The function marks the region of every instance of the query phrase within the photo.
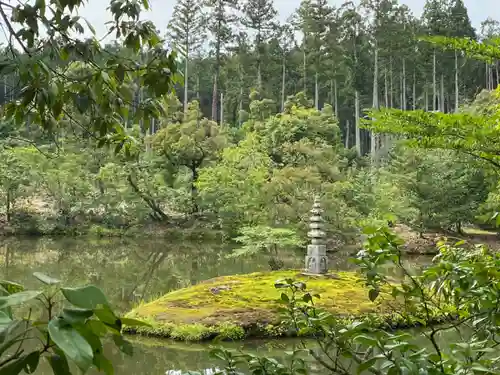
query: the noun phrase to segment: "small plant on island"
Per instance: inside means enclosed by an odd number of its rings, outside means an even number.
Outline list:
[[[294,248],[302,247],[305,243],[296,232],[295,230],[288,228],[278,228],[266,226],[249,226],[240,229],[240,236],[234,240],[243,245],[232,252],[228,257],[236,257],[252,255],[261,253],[265,253],[269,255],[269,265],[271,270],[278,270],[283,268],[284,262],[279,257],[279,251]]]

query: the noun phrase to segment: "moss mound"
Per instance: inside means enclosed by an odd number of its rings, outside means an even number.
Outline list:
[[[280,336],[286,334],[286,328],[280,326],[279,299],[282,291],[273,287],[277,280],[289,278],[305,282],[308,290],[314,294],[318,294],[322,297],[315,301],[316,305],[336,315],[348,317],[360,316],[375,312],[384,313],[384,302],[373,303],[369,300],[367,290],[359,276],[352,272],[341,272],[331,277],[306,276],[295,270],[227,276],[215,278],[196,285],[169,293],[154,301],[140,306],[131,311],[127,317],[143,320],[151,324],[152,328],[142,328],[133,332],[150,335],[185,340],[200,340],[220,336],[231,339],[239,339],[250,336]]]

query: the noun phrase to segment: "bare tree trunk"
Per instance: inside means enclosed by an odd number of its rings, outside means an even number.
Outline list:
[[[339,117],[339,113],[338,96],[338,91],[337,80],[335,77],[334,82],[334,99],[335,111],[335,115],[338,120]]]
[[[346,120],[346,129],[345,144],[345,148],[347,149],[349,148],[349,144],[350,128],[350,121],[348,120]]]
[[[429,109],[429,96],[427,82],[426,80],[425,86],[424,97],[424,101],[425,111],[428,111]]]
[[[222,92],[220,95],[220,121],[219,123],[221,127],[223,126],[224,118],[224,95]]]
[[[186,115],[188,108],[188,56],[186,55],[185,63],[184,76],[184,112]]]
[[[244,91],[242,83],[240,86],[240,90],[239,107],[239,112],[238,119],[240,128],[243,122],[242,116],[243,108],[243,93]]]
[[[319,110],[319,94],[318,77],[318,73],[316,70],[315,75],[315,106],[316,110]]]
[[[281,97],[281,112],[285,111],[284,110],[285,100],[285,96],[286,74],[286,62],[285,58],[283,58],[282,67],[282,78]]]
[[[438,98],[437,94],[436,75],[436,53],[434,49],[433,56],[433,107],[432,107],[434,112],[435,111],[437,110],[437,104]]]
[[[441,109],[440,107],[441,112],[445,113],[446,108],[445,105],[445,101],[444,82],[444,76],[445,75],[441,74],[441,78],[440,83],[441,83],[440,90],[440,95],[441,99],[440,101]]]
[[[393,64],[392,55],[390,58],[390,107],[393,108],[394,108],[393,97],[394,84],[393,79]]]
[[[359,123],[360,119],[360,103],[359,92],[357,89],[355,92],[355,134],[356,150],[358,155],[361,156],[361,140]]]
[[[307,94],[307,85],[306,81],[307,75],[306,76],[307,68],[307,59],[305,47],[305,43],[304,41],[303,58],[303,88],[304,94],[308,95]]]
[[[405,110],[407,109],[406,87],[406,61],[403,57],[402,65],[403,63],[402,70],[402,109]]]
[[[376,44],[374,54],[374,71],[372,101],[373,99],[372,105],[374,109],[379,109],[378,86],[378,47]],[[378,138],[376,132],[370,132],[371,157],[373,162],[377,162],[378,156],[378,152],[377,148],[378,144]]]
[[[458,55],[456,50],[455,52],[455,112],[458,112],[459,108],[459,82],[458,63]]]
[[[413,104],[412,109],[415,110],[416,110],[417,105],[416,88],[416,76],[415,69],[413,75],[413,79],[412,98],[412,102]]]
[[[498,74],[498,61],[495,61],[495,72],[497,76],[497,88],[498,86],[499,84],[500,86],[500,78]]]
[[[389,85],[388,81],[387,66],[384,70],[384,91],[385,103],[385,107],[388,108],[389,106],[389,100],[388,85]]]

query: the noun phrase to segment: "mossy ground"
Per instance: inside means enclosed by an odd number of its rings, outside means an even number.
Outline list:
[[[359,276],[352,272],[340,272],[336,274],[337,278],[305,276],[296,270],[228,276],[212,279],[190,287],[171,292],[152,302],[141,305],[130,312],[127,316],[149,322],[153,327],[139,329],[137,333],[187,340],[198,340],[210,338],[218,335],[224,338],[240,339],[246,336],[279,336],[285,333],[279,326],[280,322],[279,308],[284,306],[278,302],[283,290],[273,287],[277,280],[290,278],[305,282],[310,293],[320,295],[315,304],[333,314],[346,317],[361,316],[376,312],[382,314],[389,312],[383,302],[372,303],[368,297],[368,292]]]

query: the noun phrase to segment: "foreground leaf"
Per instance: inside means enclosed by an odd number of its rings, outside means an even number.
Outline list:
[[[54,375],[71,375],[71,373],[67,359],[63,352],[59,351],[61,350],[56,349],[55,351],[56,353],[49,356],[47,359],[54,373]]]
[[[0,296],[0,309],[4,309],[11,306],[16,306],[34,299],[43,293],[40,291],[24,291],[20,292],[6,296]]]
[[[134,319],[126,318],[121,318],[121,322],[123,326],[124,325],[131,327],[138,327],[142,326],[147,327],[151,327],[151,325],[149,323]]]
[[[82,371],[86,371],[92,364],[93,360],[93,352],[91,346],[83,337],[80,333],[61,318],[57,318],[50,321],[48,325],[48,331],[52,340],[66,355],[69,359],[75,362]]]
[[[10,294],[18,293],[19,292],[24,291],[24,287],[20,284],[14,282],[3,280],[0,281],[0,286],[2,287]]]
[[[91,310],[95,309],[100,305],[104,306],[108,306],[109,304],[103,292],[95,286],[91,285],[86,287],[74,288],[61,288],[63,294],[68,301],[75,306],[85,309]]]
[[[35,272],[34,274],[33,272],[33,276],[43,283],[49,285],[55,285],[60,283],[61,281],[61,280],[53,278],[44,274],[39,272]]]

